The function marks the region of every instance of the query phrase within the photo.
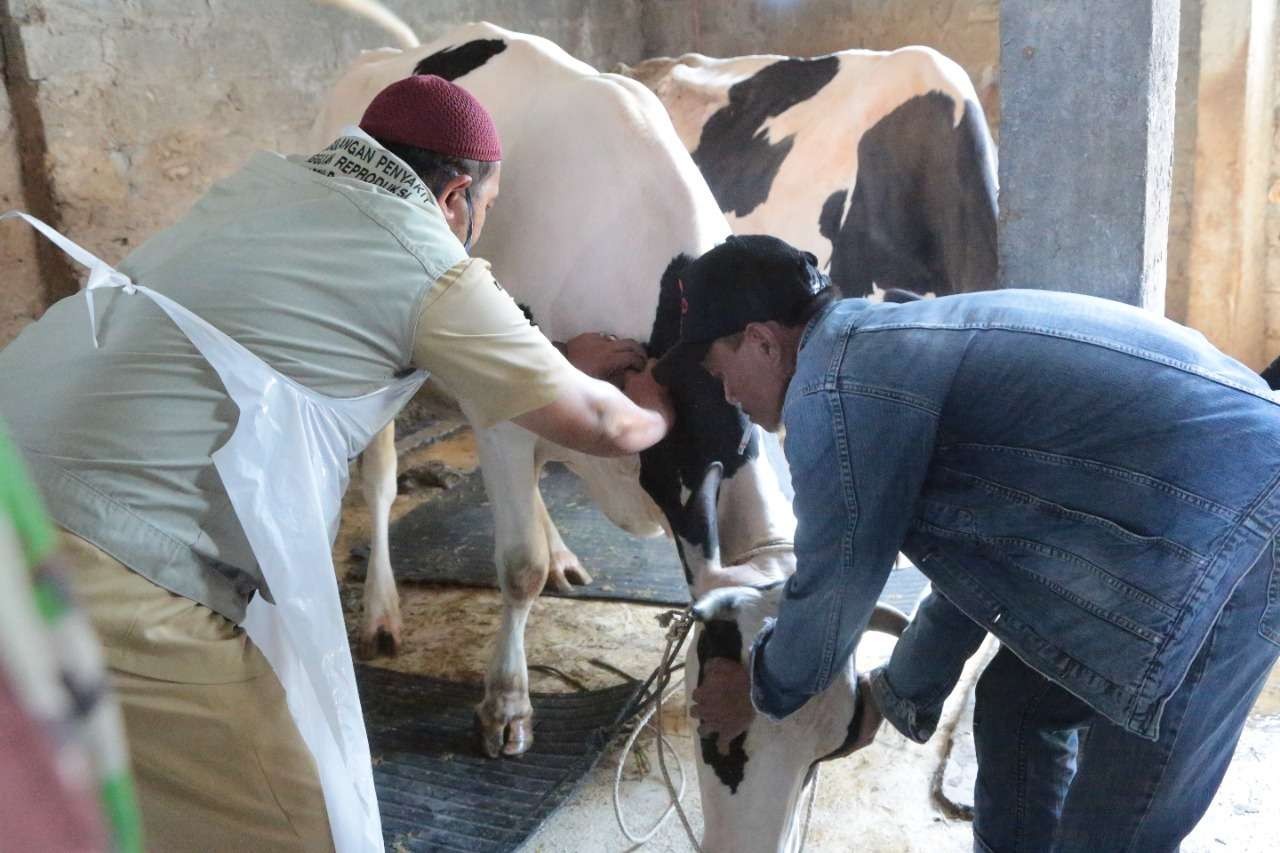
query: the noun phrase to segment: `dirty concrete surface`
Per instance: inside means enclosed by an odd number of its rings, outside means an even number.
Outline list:
[[[885,726],[873,746],[822,768],[808,839],[808,850],[882,853],[960,853],[971,850],[970,826],[940,794],[944,771],[952,777],[949,794],[964,790],[973,774],[972,753],[960,742],[948,767],[952,730],[967,732],[964,712],[968,690],[961,689],[950,699],[938,734],[928,745],[915,745]],[[593,690],[617,683],[619,677],[591,662],[596,658],[641,679],[654,667],[664,645],[664,633],[654,617],[668,608],[623,603],[542,598],[535,603],[526,635],[529,663],[551,665]],[[1225,781],[1207,816],[1183,845],[1183,853],[1266,853],[1277,849],[1280,827],[1280,777],[1273,768],[1280,763],[1280,674],[1277,670],[1256,707]],[[501,602],[496,590],[401,585],[404,631],[401,655],[371,662],[389,669],[480,683],[500,617]],[[610,750],[573,795],[526,844],[523,850],[539,853],[639,850],[618,830],[611,793],[619,756],[617,748]],[[632,757],[625,768],[622,789],[626,818],[633,831],[645,831],[665,808],[669,798],[658,771],[652,736],[646,733],[638,740],[651,771],[641,775]],[[465,473],[475,467],[473,436],[464,428],[402,454],[401,471],[439,463]],[[665,729],[691,779],[683,802],[696,832],[702,829],[693,761],[695,741],[680,699],[671,701],[664,715]],[[366,544],[370,521],[354,474],[335,553],[342,576],[360,561],[350,553]],[[686,851],[692,849],[674,815],[643,848],[648,851]],[[410,479],[410,490],[396,498],[393,519],[444,492]],[[872,636],[858,649],[860,669],[887,657],[892,641]],[[555,675],[530,672],[533,691],[569,691],[575,689]],[[360,582],[343,584],[343,595],[352,632],[358,623]],[[965,685],[975,679],[979,654],[966,672]]]

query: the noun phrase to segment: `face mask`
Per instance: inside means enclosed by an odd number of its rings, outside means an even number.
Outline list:
[[[463,244],[464,250],[469,254],[472,242],[474,215],[473,205],[469,187],[463,192],[466,205],[468,218],[466,236]]]

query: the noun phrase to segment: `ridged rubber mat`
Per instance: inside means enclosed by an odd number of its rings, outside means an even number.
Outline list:
[[[567,545],[575,552],[594,580],[566,596],[547,586],[543,594],[574,598],[632,601],[683,606],[691,601],[674,545],[664,537],[645,539],[635,538],[613,525],[589,499],[579,479],[560,465],[548,465],[540,484],[543,498]],[[498,585],[493,562],[493,519],[480,475],[472,475],[461,485],[407,514],[390,528],[390,554],[397,579],[412,582],[450,584],[493,588]],[[910,614],[927,579],[911,566],[892,571],[879,600]]]
[[[688,590],[674,544],[665,537],[645,539],[634,537],[612,524],[592,502],[579,479],[560,465],[548,465],[540,484],[544,501],[566,544],[575,553],[594,580],[565,597],[680,605],[689,604]],[[497,587],[497,579],[493,561],[493,521],[481,478],[478,473],[448,492],[403,516],[390,529],[390,555],[397,579],[412,582]],[[562,596],[548,585],[543,594]]]
[[[357,674],[374,764],[374,776],[387,851],[458,851],[462,853],[501,853],[517,849],[565,800],[600,758],[613,727],[641,685],[625,684],[597,691],[563,694],[534,694],[534,743],[530,752],[520,757],[494,760],[483,757],[473,725],[473,709],[482,697],[483,687],[357,665]]]

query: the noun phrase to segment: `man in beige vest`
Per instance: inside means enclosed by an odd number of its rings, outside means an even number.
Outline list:
[[[297,733],[275,673],[238,625],[253,594],[271,595],[209,456],[233,433],[238,411],[210,366],[154,302],[99,289],[94,343],[84,296],[62,299],[0,354],[0,406],[80,570],[73,581],[101,636],[124,712],[148,846],[152,850],[327,850],[333,845],[313,759]],[[328,397],[353,397],[376,391],[413,368],[431,371],[484,425],[510,420],[562,445],[602,456],[638,452],[661,439],[673,419],[670,402],[646,369],[640,344],[591,335],[568,342],[573,364],[534,327],[492,277],[487,263],[467,254],[499,192],[501,151],[492,119],[468,92],[440,78],[420,76],[392,84],[372,101],[360,125],[309,158],[257,154],[242,170],[215,184],[185,217],[129,254],[119,271],[194,312],[285,376]],[[589,375],[617,379],[624,392]]]

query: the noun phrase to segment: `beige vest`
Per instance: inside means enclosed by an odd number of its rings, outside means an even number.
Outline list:
[[[97,291],[98,349],[93,349],[84,295],[62,299],[0,354],[0,417],[7,419],[57,522],[158,584],[239,621],[250,593],[261,587],[261,576],[209,457],[231,434],[237,414],[216,376],[172,322],[150,301]],[[132,252],[118,268],[135,281],[167,295],[236,340],[283,374],[329,396],[356,396],[381,388],[410,365],[417,310],[432,283],[466,255],[428,195],[406,199],[359,179],[326,176],[272,154],[258,154],[238,173],[214,185],[185,217]]]

